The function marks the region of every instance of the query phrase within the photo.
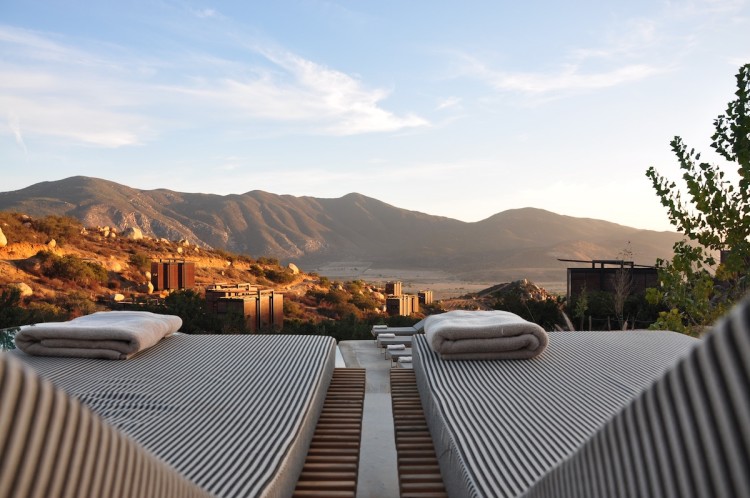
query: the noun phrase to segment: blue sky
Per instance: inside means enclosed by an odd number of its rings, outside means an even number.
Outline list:
[[[356,191],[403,208],[475,222],[503,210],[531,206],[574,216],[604,219],[641,228],[670,229],[670,224],[643,172],[650,166],[675,179],[679,172],[668,142],[677,134],[709,158],[712,121],[733,97],[738,66],[750,62],[750,6],[747,1],[637,1],[610,2],[390,1],[238,1],[234,2],[1,0],[0,5],[0,191],[16,190],[37,182],[81,175],[100,177],[142,189],[165,188],[182,191],[223,194],[262,190],[282,194],[334,197]]]

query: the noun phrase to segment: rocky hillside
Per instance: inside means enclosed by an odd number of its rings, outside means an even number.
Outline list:
[[[150,261],[165,258],[182,258],[195,263],[197,291],[212,283],[249,283],[283,292],[285,300],[285,318],[316,321],[325,318],[339,318],[346,313],[354,313],[360,318],[381,316],[385,297],[375,288],[362,282],[337,283],[316,275],[302,272],[293,264],[281,266],[276,259],[261,257],[256,259],[219,250],[201,248],[186,240],[157,239],[140,234],[137,230],[120,231],[111,227],[86,227],[75,219],[52,216],[38,218],[23,214],[0,212],[0,293],[12,287],[20,288],[25,306],[35,311],[43,320],[74,316],[109,307],[118,301],[128,300],[141,301],[159,298],[150,286]]]
[[[422,268],[439,269],[463,280],[504,281],[527,278],[537,281],[564,280],[564,267],[556,258],[587,259],[612,259],[628,245],[638,263],[653,263],[657,257],[669,258],[673,242],[679,238],[677,233],[640,230],[600,220],[575,218],[531,208],[506,211],[473,224],[398,208],[359,194],[350,194],[335,200],[272,194],[256,190],[240,195],[217,195],[174,192],[166,189],[140,190],[104,180],[85,177],[73,177],[64,180],[40,183],[17,191],[0,193],[0,210],[22,212],[38,217],[51,214],[73,216],[87,226],[110,226],[121,230],[136,226],[147,236],[172,240],[185,239],[202,248],[212,247],[250,255],[267,255],[311,269],[335,261],[366,261],[375,268]]]

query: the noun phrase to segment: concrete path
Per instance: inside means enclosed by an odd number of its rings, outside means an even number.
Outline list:
[[[366,384],[357,494],[357,498],[399,498],[397,461],[393,423],[390,389],[390,361],[383,358],[382,350],[375,346],[375,341],[364,340],[360,341],[343,341],[338,344],[347,367],[366,369]]]

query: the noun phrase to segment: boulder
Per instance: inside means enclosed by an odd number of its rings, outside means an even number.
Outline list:
[[[177,252],[178,254],[182,254],[183,252],[183,248],[181,247],[177,247]]]
[[[128,239],[133,240],[142,240],[144,237],[142,232],[140,228],[136,227],[130,227],[123,231],[122,236]]]
[[[120,302],[125,300],[125,296],[123,294],[119,293],[116,293],[111,296],[112,301],[116,302]]]
[[[289,270],[295,275],[299,274],[300,272],[299,268],[294,264],[293,263],[289,263],[288,266]]]
[[[55,239],[52,239],[47,242],[47,246],[50,248],[55,248],[57,244]]]
[[[115,260],[112,260],[108,262],[107,267],[110,271],[118,273],[122,271],[122,266],[119,262]]]
[[[189,241],[186,239],[183,239],[179,240],[178,244],[184,247],[189,247],[190,245]]]
[[[117,235],[116,232],[112,231],[110,232],[109,233],[109,238],[113,238],[112,239],[116,238]]]
[[[4,247],[8,245],[7,244],[8,242],[6,237],[1,228],[0,231],[0,247]]]
[[[11,284],[11,286],[15,287],[20,291],[21,295],[21,297],[28,297],[33,295],[33,290],[28,284],[21,282],[17,283]]]

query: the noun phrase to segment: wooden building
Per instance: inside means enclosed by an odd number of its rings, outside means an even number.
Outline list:
[[[160,259],[160,261],[151,261],[151,282],[155,291],[191,289],[195,286],[195,262],[188,262],[183,259]]]
[[[656,267],[644,265],[636,265],[633,261],[615,260],[576,260],[560,259],[559,261],[591,264],[586,268],[567,268],[567,297],[568,301],[577,297],[583,292],[601,291],[616,294],[618,286],[627,285],[628,294],[643,294],[647,288],[658,286],[658,272]]]
[[[216,284],[209,286],[206,290],[206,302],[209,310],[220,316],[239,315],[244,317],[247,330],[251,332],[278,330],[283,330],[283,294],[272,290],[262,290],[249,284]]]

